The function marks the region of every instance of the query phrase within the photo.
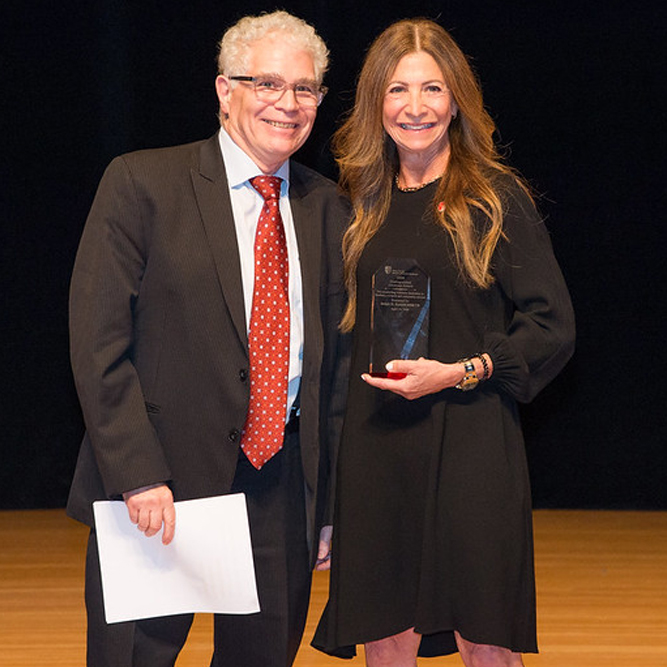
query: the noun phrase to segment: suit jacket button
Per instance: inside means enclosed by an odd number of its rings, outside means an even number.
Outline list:
[[[246,369],[243,369],[239,370],[239,377],[240,381],[245,382],[248,378],[248,370]]]
[[[237,429],[233,429],[229,432],[228,436],[230,441],[233,442],[237,442],[239,439],[240,435],[240,431]]]

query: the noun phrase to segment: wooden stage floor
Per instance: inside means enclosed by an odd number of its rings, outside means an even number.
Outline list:
[[[535,511],[536,558],[540,655],[525,657],[526,667],[667,667],[667,512],[583,511],[543,511]],[[5,667],[76,667],[85,665],[85,618],[83,602],[83,557],[87,529],[66,518],[62,510],[32,511],[0,511],[0,666]],[[363,657],[343,662],[316,652],[307,645],[326,597],[327,575],[316,573],[306,637],[295,667],[363,665]],[[211,649],[211,617],[203,615],[197,617],[186,648],[177,662],[177,667],[208,667]],[[419,660],[420,665],[462,665],[458,656]]]

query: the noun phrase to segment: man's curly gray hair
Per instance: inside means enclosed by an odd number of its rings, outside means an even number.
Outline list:
[[[327,68],[329,52],[324,42],[311,25],[284,11],[281,10],[256,16],[245,16],[225,32],[219,44],[218,61],[218,73],[227,76],[247,75],[249,50],[253,43],[271,34],[280,34],[289,45],[306,51],[312,55],[316,80],[321,83]]]

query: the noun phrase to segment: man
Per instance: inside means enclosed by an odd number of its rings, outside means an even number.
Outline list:
[[[113,160],[102,180],[83,234],[73,274],[70,307],[72,364],[86,426],[68,505],[69,515],[93,527],[92,502],[97,499],[124,498],[131,521],[149,537],[161,532],[166,545],[178,530],[173,501],[238,492],[246,494],[261,612],[245,616],[216,615],[214,667],[291,666],[304,629],[313,564],[328,557],[326,539],[317,547],[317,534],[325,520],[328,472],[331,468],[339,426],[347,356],[337,332],[344,296],[339,246],[348,211],[332,182],[288,159],[308,138],[325,90],[321,84],[328,56],[324,43],[309,25],[285,12],[241,19],[221,40],[216,88],[220,104],[221,131],[209,140],[178,147],[132,153]],[[107,625],[104,617],[94,526],[89,539],[86,575],[89,667],[173,665],[191,627],[191,614]],[[263,318],[276,318],[260,330]],[[278,283],[266,281],[275,272]]]

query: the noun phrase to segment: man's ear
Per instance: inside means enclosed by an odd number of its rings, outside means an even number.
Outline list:
[[[231,93],[231,83],[228,78],[222,75],[217,75],[215,82],[216,91],[220,106],[221,115],[227,116],[229,112],[229,97]]]

